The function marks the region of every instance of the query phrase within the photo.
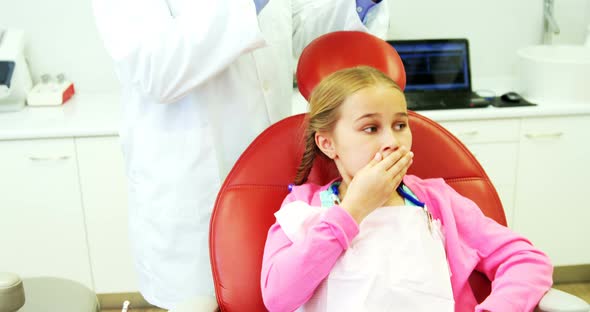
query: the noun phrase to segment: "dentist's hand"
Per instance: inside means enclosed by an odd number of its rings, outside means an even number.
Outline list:
[[[359,224],[369,214],[377,208],[381,207],[386,201],[390,199],[392,193],[402,180],[412,162],[413,157],[413,153],[403,146],[385,157],[379,153],[364,167],[355,174],[351,181],[346,181],[348,186],[340,207],[344,208]]]

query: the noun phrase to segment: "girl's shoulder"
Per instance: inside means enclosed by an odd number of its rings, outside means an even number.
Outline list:
[[[331,181],[330,183],[323,185],[312,183],[306,183],[299,185],[294,185],[290,188],[290,192],[287,196],[285,200],[284,204],[295,201],[302,201],[308,204],[313,204],[319,197],[319,193],[326,190],[335,181]]]
[[[418,199],[426,203],[433,214],[437,216],[442,215],[441,210],[446,209],[452,209],[452,207],[448,207],[447,203],[452,199],[459,195],[441,178],[432,178],[424,179],[411,175],[406,175],[403,180],[405,185],[416,195]]]
[[[423,179],[413,175],[406,175],[403,179],[404,184],[408,186],[412,191],[420,193],[429,193],[435,191],[440,191],[445,189],[449,187],[445,180],[441,178],[431,178]]]

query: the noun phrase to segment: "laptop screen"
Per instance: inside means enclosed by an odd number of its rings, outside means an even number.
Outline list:
[[[11,85],[11,76],[12,78],[15,63],[11,61],[0,61],[0,85],[6,85],[9,89]]]
[[[396,50],[400,56],[404,65],[406,73],[406,86],[405,91],[471,91],[471,81],[469,65],[469,52],[467,39],[435,39],[431,40],[400,40],[388,41]]]

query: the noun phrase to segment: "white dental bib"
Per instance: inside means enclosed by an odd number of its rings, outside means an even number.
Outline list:
[[[296,311],[330,312],[409,311],[414,312],[429,311],[455,311],[448,263],[446,257],[439,219],[432,222],[432,233],[429,229],[426,215],[421,207],[413,206],[381,207],[366,217],[360,224],[360,233],[352,240],[351,245],[337,261],[327,278],[322,281],[309,301]],[[313,207],[301,202],[295,202],[282,208],[277,214],[277,220],[291,241],[303,239],[307,230],[320,216],[326,208]]]

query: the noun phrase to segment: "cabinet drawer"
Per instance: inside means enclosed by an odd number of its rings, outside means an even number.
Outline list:
[[[516,170],[518,150],[518,142],[510,142],[508,143],[473,143],[467,146],[480,163],[488,175],[500,197],[507,221],[509,227],[512,227],[514,200],[514,192],[516,181]]]
[[[23,166],[25,169],[30,167],[34,168],[43,166],[48,168],[53,167],[67,166],[71,162],[75,167],[76,159],[75,150],[72,139],[48,139],[45,140],[0,141],[0,160],[1,158],[0,168],[4,170],[15,170],[16,167]]]
[[[118,137],[88,137],[75,139],[78,159],[80,183],[82,191],[82,198],[85,211],[85,221],[87,229],[90,258],[94,277],[95,292],[102,293],[136,292],[138,288],[136,284],[135,271],[131,254],[131,247],[128,240],[127,185],[124,167],[124,163]]]
[[[17,273],[23,277],[52,276],[74,280],[92,288],[92,284],[84,224],[84,215],[81,206],[75,147],[72,139],[41,139],[43,140],[0,141],[0,171],[3,177],[0,181],[0,237],[0,245],[2,249],[2,258],[0,269]]]
[[[439,123],[452,133],[465,144],[472,143],[505,142],[515,142],[519,140],[520,123],[520,119],[502,119],[498,120],[461,121],[443,122]]]
[[[523,120],[519,156],[517,190],[515,198],[514,229],[525,236],[550,257],[553,264],[557,266],[590,264],[590,250],[588,246],[590,211],[586,198],[590,168],[588,161],[590,157],[590,116],[579,115],[577,116],[532,118]]]

